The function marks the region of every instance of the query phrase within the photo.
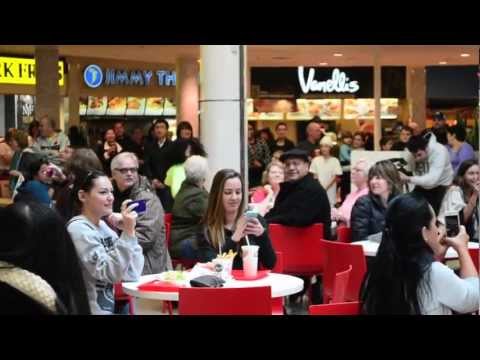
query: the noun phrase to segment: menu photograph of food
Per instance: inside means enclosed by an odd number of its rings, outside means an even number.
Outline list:
[[[86,115],[87,113],[88,101],[88,97],[80,97],[79,100],[79,115],[82,116]]]
[[[300,116],[311,118],[318,115],[321,119],[328,120],[333,120],[340,119],[341,115],[341,99],[297,99],[298,112],[303,115]]]
[[[395,119],[398,117],[399,109],[398,99],[394,98],[382,98],[381,101],[381,118],[390,119]]]
[[[374,119],[374,99],[344,99],[344,119]]]
[[[127,99],[126,97],[109,97],[108,100],[107,115],[125,115],[126,111]]]
[[[146,98],[130,97],[128,97],[127,102],[126,116],[127,115],[144,115],[145,113]]]
[[[160,97],[152,97],[146,99],[146,104],[145,115],[152,115],[156,116],[163,115],[163,111],[164,99]]]
[[[88,101],[87,115],[105,115],[106,113],[108,103],[108,99],[106,96],[102,97],[99,97],[89,96]]]
[[[249,119],[268,120],[283,120],[286,113],[296,111],[295,101],[288,99],[254,99],[253,104],[253,112],[249,113]],[[250,107],[248,111],[252,110]]]
[[[176,109],[175,105],[171,99],[165,98],[164,100],[163,115],[166,116],[175,116],[176,114]]]

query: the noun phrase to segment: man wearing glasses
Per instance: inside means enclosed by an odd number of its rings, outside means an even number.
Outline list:
[[[166,241],[164,217],[164,210],[155,192],[147,178],[138,174],[138,160],[135,154],[127,152],[119,153],[112,161],[111,166],[114,189],[114,197],[113,212],[119,212],[122,202],[128,199],[133,201],[146,200],[146,207],[145,211],[139,210],[135,229],[137,238],[139,243],[143,249],[145,260],[144,264],[143,275],[158,273],[172,269],[172,265]]]

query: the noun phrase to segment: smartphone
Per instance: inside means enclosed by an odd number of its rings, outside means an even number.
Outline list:
[[[445,215],[445,221],[446,231],[447,237],[454,237],[459,234],[460,229],[460,225],[459,214],[455,212],[447,212]]]
[[[145,199],[141,200],[138,200],[129,202],[127,205],[127,207],[128,207],[133,204],[138,204],[138,206],[133,209],[137,214],[141,214],[146,212],[146,204],[147,200]]]
[[[246,210],[248,211],[245,211],[244,215],[247,219],[247,221],[251,221],[251,219],[254,219],[258,217],[258,213],[256,211],[250,210]]]
[[[54,173],[54,169],[53,168],[49,168],[46,173],[46,174],[48,177],[52,177]]]

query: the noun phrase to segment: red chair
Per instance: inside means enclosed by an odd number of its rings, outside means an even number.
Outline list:
[[[300,276],[311,276],[323,273],[323,257],[321,253],[320,242],[324,234],[323,224],[319,223],[306,227],[294,227],[277,224],[269,224],[269,233],[273,246],[276,251],[280,251],[283,255],[283,264],[285,273]]]
[[[367,269],[365,257],[362,246],[358,245],[321,240],[322,253],[324,257],[323,290],[324,304],[328,304],[332,298],[335,278],[337,273],[346,270],[351,264],[352,270],[345,295],[346,301],[358,301],[360,288]]]
[[[309,308],[309,314],[312,315],[360,315],[361,306],[361,302],[350,302],[346,303],[325,304],[319,305],[311,305]]]
[[[164,219],[165,223],[170,223],[171,225],[172,219],[172,213],[164,213]]]
[[[166,240],[168,248],[170,248],[171,242],[170,233],[171,231],[172,215],[171,213],[165,213],[164,216],[165,230],[166,236]]]
[[[171,232],[172,218],[172,214],[170,213],[165,213],[164,216],[166,239],[166,240],[168,248],[169,250],[171,246]],[[196,261],[195,260],[187,259],[173,259],[172,257],[172,265],[174,269],[180,264],[183,268],[187,269],[191,268],[195,265]]]
[[[179,307],[178,309],[179,315],[272,315],[271,294],[271,288],[267,286],[265,287],[235,288],[179,288]]]
[[[123,292],[122,285],[122,283],[118,283],[114,284],[114,299],[115,303],[120,302],[128,302],[129,304],[129,313],[130,315],[134,315],[134,303],[132,297],[127,294]]]
[[[352,232],[351,228],[344,225],[342,225],[337,228],[337,240],[338,242],[347,243],[351,243],[352,237]]]
[[[478,273],[479,269],[479,250],[478,248],[476,249],[469,249],[469,252],[475,266],[477,270]]]
[[[323,274],[323,264],[324,260],[321,249],[320,242],[324,235],[324,229],[323,224],[319,223],[306,227],[294,227],[277,224],[269,224],[269,233],[274,249],[283,253],[283,264],[285,273],[297,276],[309,277]],[[308,297],[311,302],[311,285],[308,290]]]
[[[331,303],[341,303],[346,302],[346,293],[349,281],[350,275],[352,271],[352,265],[350,265],[348,269],[342,272],[337,273],[335,279],[333,290]]]

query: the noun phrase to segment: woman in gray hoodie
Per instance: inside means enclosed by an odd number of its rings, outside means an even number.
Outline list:
[[[80,215],[73,218],[69,221],[67,228],[73,241],[81,263],[92,314],[112,314],[114,310],[114,284],[123,281],[138,281],[141,275],[144,264],[142,249],[138,242],[135,232],[136,219],[137,215],[134,209],[137,205],[127,206],[128,200],[124,202],[115,222],[122,231],[120,238],[101,218],[112,216],[113,196],[113,187],[108,177],[103,173],[96,171],[92,171],[76,179],[74,189],[76,204],[79,208]]]

